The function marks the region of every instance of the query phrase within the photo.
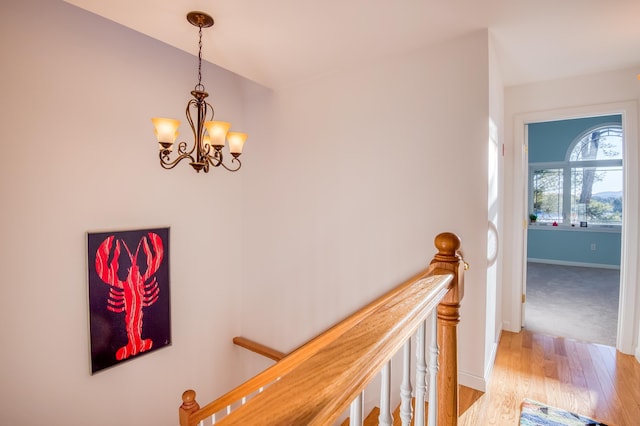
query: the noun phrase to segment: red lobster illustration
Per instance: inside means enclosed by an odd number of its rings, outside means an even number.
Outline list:
[[[128,341],[126,345],[118,349],[116,353],[117,360],[122,360],[150,349],[153,344],[152,339],[142,339],[143,308],[153,305],[158,299],[160,289],[155,277],[150,278],[156,273],[162,262],[164,250],[161,238],[157,234],[150,232],[142,237],[133,255],[123,239],[116,240],[114,245],[115,236],[111,235],[104,240],[97,249],[95,264],[97,274],[110,288],[107,309],[116,313],[125,313],[125,325]],[[131,263],[125,280],[121,281],[118,276],[121,247],[125,249]],[[141,246],[146,256],[146,269],[143,273],[138,264],[138,257]]]

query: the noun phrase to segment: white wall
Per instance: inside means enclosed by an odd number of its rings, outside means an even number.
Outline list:
[[[502,327],[502,310],[501,301],[502,293],[503,211],[503,177],[504,159],[502,147],[504,137],[503,133],[504,125],[504,85],[497,55],[491,36],[489,42],[489,97],[490,123],[488,149],[488,208],[487,285],[486,318],[485,367],[484,378],[488,380],[492,370]]]
[[[440,231],[455,231],[462,239],[466,260],[472,265],[467,275],[460,334],[462,381],[481,388],[484,369],[486,274],[488,90],[488,34],[483,31],[455,41],[348,70],[337,72],[279,90],[263,100],[273,122],[266,133],[253,135],[251,166],[246,169],[245,229],[245,291],[243,301],[243,334],[288,352],[427,265],[434,253],[433,239]]]
[[[1,5],[0,45],[3,56],[0,109],[6,137],[0,162],[0,193],[3,202],[0,251],[1,289],[5,299],[0,315],[3,349],[0,353],[0,424],[175,425],[180,393],[188,387],[198,390],[200,402],[210,400],[239,382],[238,369],[247,354],[231,345],[231,337],[240,333],[287,352],[425,266],[434,255],[433,237],[443,230],[461,235],[466,259],[470,264],[460,330],[460,362],[463,383],[481,387],[485,368],[486,228],[487,221],[488,47],[486,31],[379,63],[322,77],[272,93],[206,63],[202,72],[218,116],[250,131],[241,172],[234,174],[217,171],[197,176],[186,164],[168,172],[159,167],[150,116],[181,116],[196,78],[193,57],[64,3],[30,0]],[[173,345],[90,376],[86,268],[86,231],[171,226],[171,299]],[[182,136],[190,142],[189,130],[183,121]]]
[[[505,92],[505,140],[508,159],[505,165],[505,205],[512,210],[513,214],[505,218],[505,240],[510,244],[505,247],[504,270],[505,281],[503,298],[504,322],[505,329],[518,330],[520,322],[518,304],[521,288],[523,249],[522,222],[525,218],[525,212],[521,202],[524,190],[524,176],[518,172],[524,151],[516,143],[515,133],[523,131],[517,123],[521,116],[551,116],[555,114],[565,114],[569,111],[582,111],[595,113],[604,106],[611,104],[629,104],[637,111],[637,103],[640,98],[640,84],[636,78],[639,69],[627,69],[598,74],[507,88]],[[629,278],[628,292],[622,295],[621,300],[629,307],[623,331],[625,336],[621,350],[632,352],[634,347],[637,353],[639,311],[640,304],[637,280],[637,247],[626,263]],[[637,210],[638,198],[637,166],[639,161],[638,156],[637,112],[630,124],[627,120],[630,130],[627,134],[626,144],[632,155],[626,158],[627,165],[626,169],[632,176],[627,189],[633,192],[627,196],[625,210],[633,210],[626,227],[627,241],[632,240],[637,244],[638,236]]]
[[[150,117],[166,115],[181,119],[183,140],[191,141],[183,112],[197,76],[194,57],[59,1],[4,1],[0,7],[0,50],[2,54],[0,101],[4,139],[0,161],[0,192],[3,216],[0,225],[0,288],[3,300],[0,318],[2,345],[0,352],[0,424],[7,425],[176,425],[181,392],[193,386],[205,401],[225,391],[238,381],[232,366],[238,351],[230,342],[241,326],[234,318],[238,309],[241,281],[241,197],[244,169],[234,175],[218,171],[197,175],[186,163],[169,172],[160,168]],[[86,265],[86,232],[90,230],[114,230],[157,226],[171,226],[171,297],[173,345],[90,376]],[[242,125],[243,80],[214,66],[203,66],[204,83],[213,95],[217,116]]]

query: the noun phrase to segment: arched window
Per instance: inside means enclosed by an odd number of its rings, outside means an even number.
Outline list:
[[[620,226],[622,222],[623,160],[623,138],[621,124],[607,124],[587,130],[572,142],[568,148],[564,162],[559,162],[530,165],[530,208],[538,217],[540,223],[550,223],[555,222],[559,225],[570,226]]]
[[[622,186],[623,180],[622,165],[622,129],[620,125],[600,127],[587,132],[572,145],[569,160],[571,171],[571,221],[597,225],[612,224],[620,225],[622,221]]]
[[[592,160],[612,160],[610,159],[622,160],[622,127],[619,125],[608,125],[606,126],[601,126],[585,132],[572,143],[568,151],[568,160],[572,162]]]

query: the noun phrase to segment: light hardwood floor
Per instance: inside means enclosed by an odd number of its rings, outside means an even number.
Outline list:
[[[543,335],[524,330],[520,333],[503,332],[501,338],[491,379],[485,394],[466,388],[460,388],[460,426],[518,425],[521,401],[525,398],[532,399],[573,412],[594,418],[609,425],[624,426],[640,426],[640,365],[634,357],[617,352],[613,347],[586,343],[566,338]]]

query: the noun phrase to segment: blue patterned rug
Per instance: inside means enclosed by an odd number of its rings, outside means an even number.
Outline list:
[[[607,425],[586,417],[582,416],[554,407],[549,406],[533,400],[527,399],[523,400],[520,419],[520,426],[608,426]]]

